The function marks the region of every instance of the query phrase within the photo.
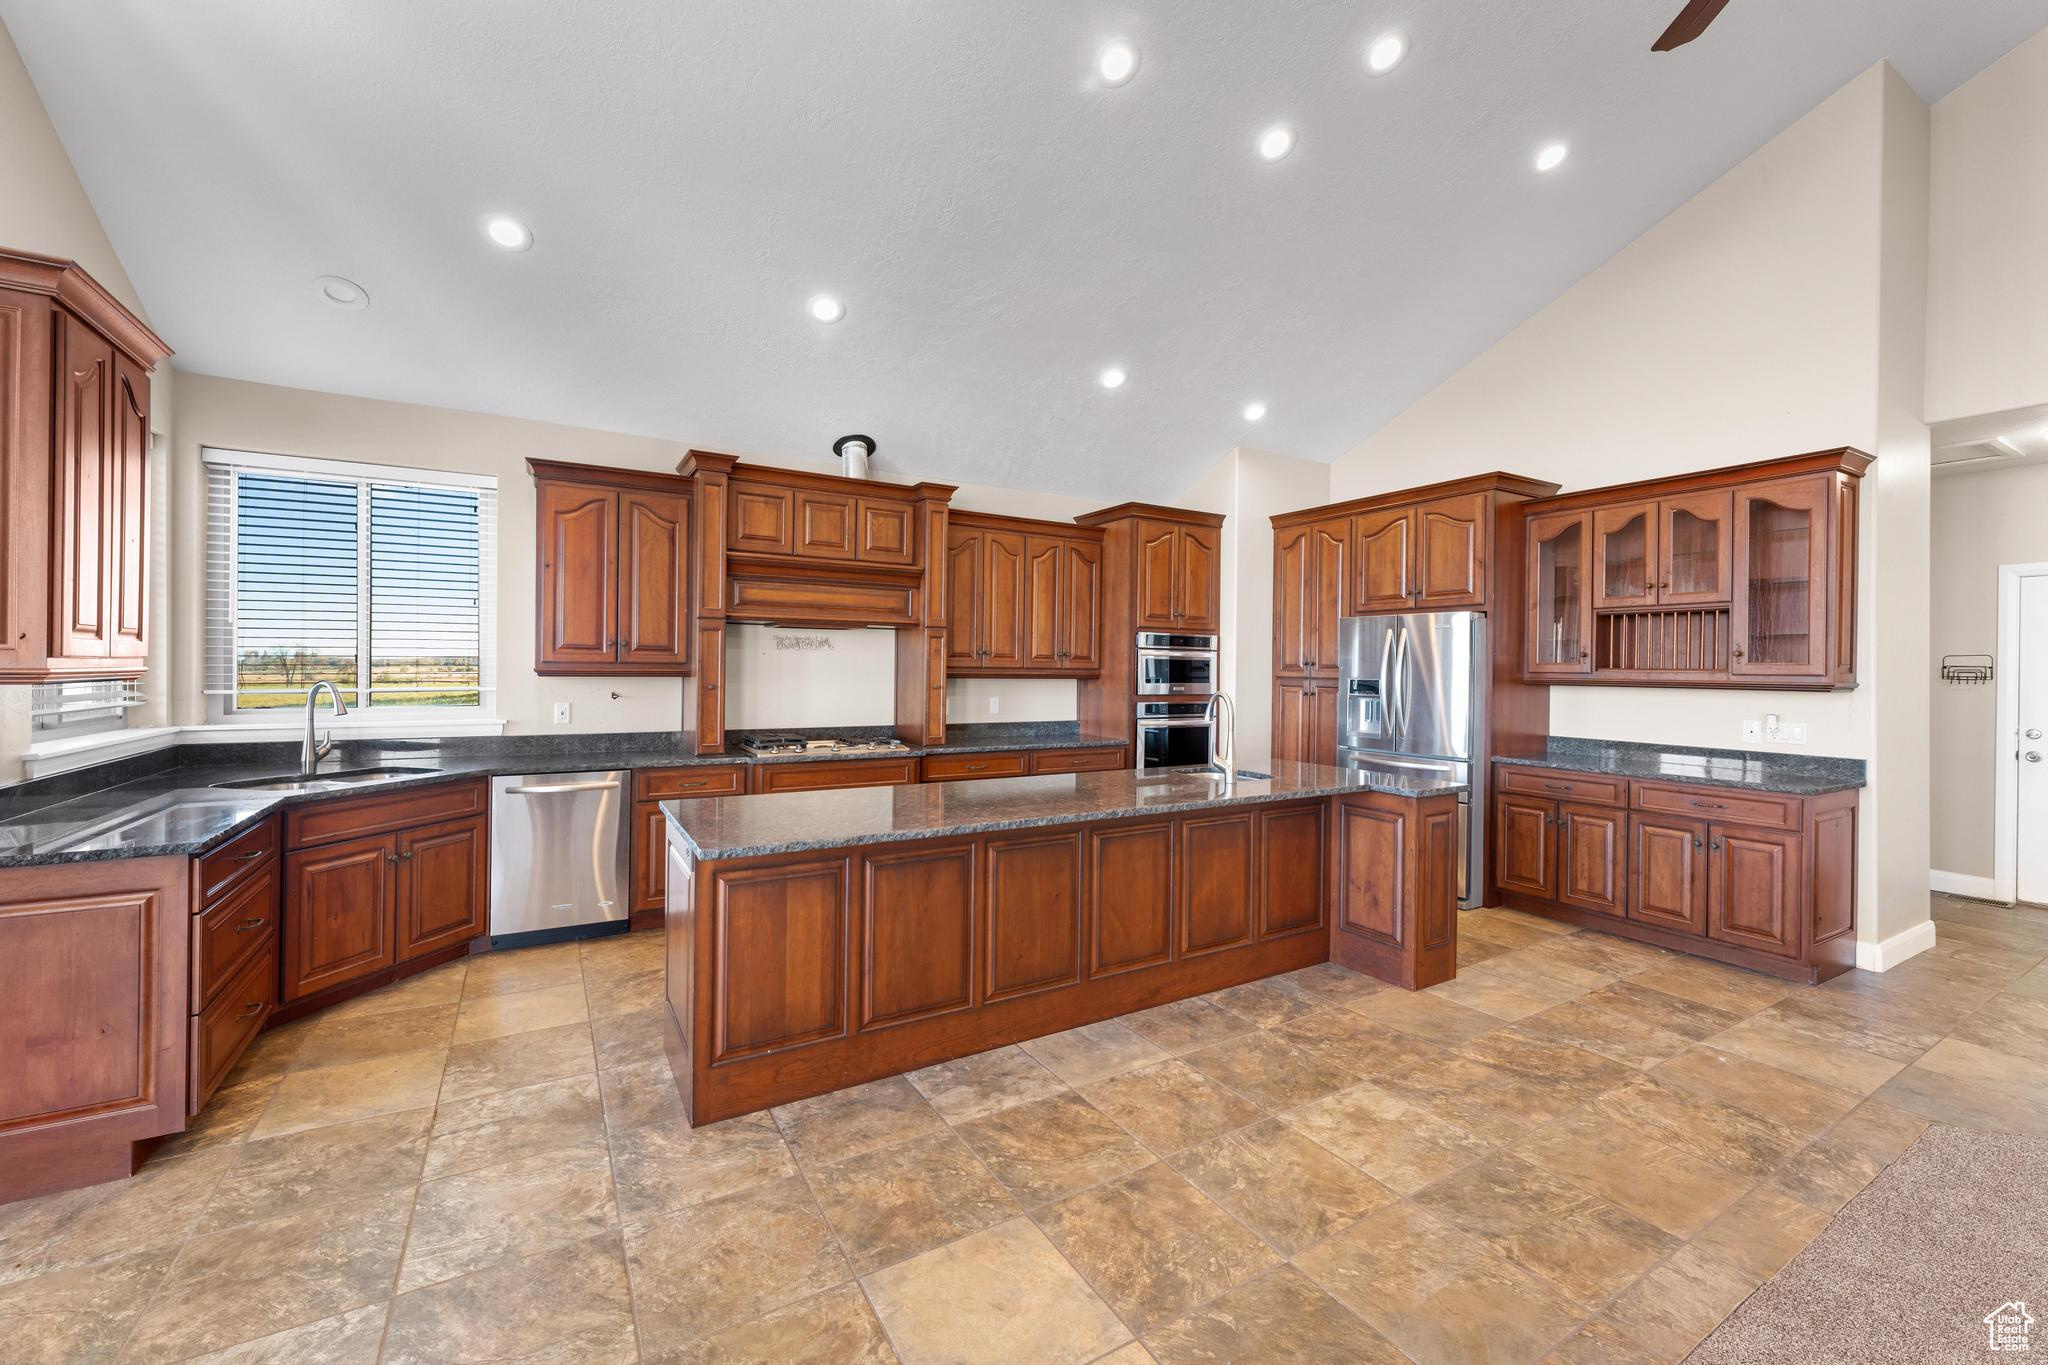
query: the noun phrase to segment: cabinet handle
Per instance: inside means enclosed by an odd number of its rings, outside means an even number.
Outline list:
[[[1570,784],[1550,782],[1544,784],[1545,790],[1567,793],[1573,792],[1573,788]]]
[[[1696,808],[1703,809],[1724,810],[1728,808],[1727,803],[1715,802],[1695,798],[1689,803]]]
[[[237,1017],[242,1018],[250,1018],[262,1012],[264,1008],[263,1002],[259,1001],[247,1003]]]
[[[265,917],[258,916],[247,919],[235,926],[235,932],[244,933],[252,931],[263,926],[267,921]]]
[[[231,860],[239,862],[249,861],[264,856],[268,850],[259,848],[254,850],[238,853]]]

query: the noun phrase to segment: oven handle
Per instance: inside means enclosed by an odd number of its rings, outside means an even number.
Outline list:
[[[1210,722],[1205,719],[1177,719],[1159,720],[1141,719],[1136,722],[1139,729],[1166,728],[1209,728]]]
[[[1138,650],[1139,658],[1190,659],[1204,660],[1217,658],[1217,650],[1177,648],[1147,648]]]

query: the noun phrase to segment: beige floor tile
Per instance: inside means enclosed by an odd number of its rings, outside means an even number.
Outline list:
[[[2036,1000],[2048,1001],[2048,966],[2039,966],[2008,983],[2004,988],[2005,994]]]
[[[941,1130],[856,1155],[834,1164],[809,1168],[809,1181],[856,1273],[865,1275],[1018,1214],[1019,1204],[955,1134]]]
[[[1774,1275],[1826,1228],[1830,1216],[1775,1190],[1760,1187],[1746,1195],[1693,1239],[1692,1245],[1759,1283]]]
[[[282,1074],[217,1090],[198,1115],[189,1118],[185,1131],[170,1136],[158,1145],[152,1157],[157,1160],[242,1142],[256,1126],[282,1081]]]
[[[1182,1177],[1163,1165],[1153,1165],[1116,1181],[1083,1192],[1042,1210],[1037,1219],[1048,1235],[1126,1323],[1143,1333],[1214,1297],[1278,1262],[1271,1250]]]
[[[324,1204],[355,1200],[411,1188],[421,1178],[433,1109],[424,1108],[251,1141],[234,1148],[234,1161],[221,1180],[195,1231],[198,1236],[280,1217]]]
[[[687,1127],[688,1121],[672,1068],[666,1057],[603,1070],[598,1074],[607,1129],[615,1134],[633,1128],[651,1125]]]
[[[661,1006],[665,999],[666,985],[665,967],[657,967],[609,976],[586,974],[585,985],[592,1018],[598,1018],[633,1013]]]
[[[187,1237],[232,1161],[233,1148],[221,1147],[181,1157],[150,1160],[135,1177],[0,1206],[0,1284],[50,1270],[83,1264],[116,1254],[177,1245]]]
[[[306,1324],[388,1297],[401,1252],[414,1192],[410,1190],[356,1202],[326,1205],[266,1222],[193,1238],[184,1245],[155,1300],[138,1325],[124,1354],[140,1363],[177,1360]]]
[[[1453,980],[1430,988],[1427,994],[1512,1022],[1543,1011],[1572,996],[1554,985],[1547,989],[1533,988],[1525,981],[1498,969],[1493,962],[1480,962],[1468,968],[1461,964]]]
[[[1264,1116],[1262,1110],[1178,1058],[1121,1074],[1082,1088],[1080,1094],[1154,1152],[1165,1155],[1257,1121]]]
[[[1833,1213],[1861,1191],[1924,1132],[1930,1120],[1877,1100],[1865,1101],[1834,1128],[1785,1161],[1769,1180],[1770,1187],[1823,1212]]]
[[[1394,990],[1352,1001],[1350,1007],[1374,1022],[1405,1032],[1446,1047],[1455,1047],[1499,1027],[1502,1021],[1494,1015],[1450,1001],[1432,993]]]
[[[1517,1019],[1538,1011],[1520,1008],[1527,1001],[1538,1001],[1544,1009],[1573,1000],[1611,983],[1608,977],[1571,968],[1566,964],[1539,959],[1531,960],[1522,952],[1504,954],[1467,968],[1461,961],[1455,981],[1437,989],[1451,994],[1448,988],[1467,978],[1501,994],[1498,998],[1515,1006]]]
[[[1820,1082],[1722,1047],[1711,1040],[1681,1053],[1647,1073],[1660,1081],[1737,1106],[1780,1125],[1804,1140],[1835,1123],[1861,1101],[1864,1092]]]
[[[931,1105],[905,1077],[895,1076],[777,1107],[772,1114],[798,1161],[808,1167],[829,1164],[942,1128],[945,1123]]]
[[[1211,1303],[1150,1332],[1147,1341],[1162,1365],[1231,1365],[1243,1362],[1356,1362],[1360,1365],[1405,1365],[1407,1357],[1298,1270],[1286,1265],[1233,1289]]]
[[[1586,1111],[1553,1122],[1515,1144],[1513,1153],[1599,1196],[1675,1236],[1688,1237],[1708,1224],[1746,1191],[1751,1182],[1719,1166],[1676,1149],[1620,1121]]]
[[[1277,1120],[1270,1119],[1178,1153],[1170,1163],[1203,1193],[1285,1255],[1290,1256],[1317,1243],[1395,1198],[1394,1194],[1349,1163]]]
[[[1615,978],[1627,977],[1685,959],[1669,950],[1606,933],[1591,930],[1554,937],[1545,942],[1531,946],[1522,959],[1544,971],[1561,965],[1585,973]]]
[[[1121,1017],[1119,1021],[1131,1030],[1168,1053],[1181,1055],[1251,1032],[1254,1024],[1202,997],[1173,1002]]]
[[[618,1223],[608,1154],[592,1147],[549,1152],[424,1183],[419,1189],[397,1284],[400,1293],[591,1238],[615,1233]]]
[[[1683,1354],[1654,1353],[1625,1336],[1618,1328],[1603,1319],[1597,1319],[1585,1325],[1546,1359],[1543,1365],[1673,1365]]]
[[[1874,1093],[1876,1098],[1934,1120],[2048,1138],[2048,1068],[1967,1042],[1947,1037]]]
[[[1287,1108],[1319,1098],[1359,1079],[1360,1073],[1326,1055],[1316,1055],[1277,1033],[1260,1031],[1186,1055],[1186,1063],[1248,1100],[1270,1111]]]
[[[1489,943],[1511,951],[1532,947],[1578,932],[1573,927],[1521,912],[1498,908],[1482,908],[1461,913],[1458,918],[1459,937]]]
[[[440,1102],[448,1103],[490,1093],[591,1073],[596,1069],[590,1025],[578,1022],[541,1030],[460,1044],[450,1049],[439,1097]]]
[[[641,1221],[796,1175],[797,1166],[770,1116],[758,1112],[695,1129],[674,1125],[657,1125],[613,1133],[610,1144],[621,1216],[628,1221]]]
[[[1504,1143],[1573,1108],[1579,1101],[1576,1092],[1517,1075],[1513,1070],[1458,1053],[1409,1064],[1377,1079],[1375,1084],[1459,1128],[1489,1142]]]
[[[1011,1045],[908,1073],[908,1079],[947,1121],[958,1124],[1021,1103],[1054,1095],[1066,1088],[1061,1081],[1021,1050]]]
[[[115,1254],[87,1265],[70,1266],[0,1284],[0,1357],[14,1365],[58,1365],[75,1361],[110,1361],[118,1358],[120,1348],[168,1272],[178,1251],[174,1246]]]
[[[626,1227],[626,1250],[643,1353],[654,1360],[700,1339],[755,1319],[848,1280],[852,1272],[801,1177],[789,1177]]]
[[[1950,1037],[2048,1068],[2048,1001],[2030,999],[2023,996],[2006,994],[1993,997],[1981,1010],[1966,1019],[1953,1030]]]
[[[1284,974],[1276,979],[1285,989],[1328,1006],[1345,1004],[1356,999],[1397,989],[1372,977],[1351,970],[1333,962],[1314,965]]]
[[[459,1003],[471,958],[463,958],[420,974],[414,975],[324,1009],[304,1020],[310,1027],[328,1019],[366,1016],[427,1006]]]
[[[553,1028],[590,1019],[590,1011],[580,979],[568,983],[505,994],[468,995],[463,1000],[453,1033],[453,1041],[458,1044]]]
[[[1780,1019],[1827,1042],[1854,1047],[1909,1064],[1942,1039],[1948,1027],[1958,1021],[1945,1009],[1933,1009],[1904,997],[1890,999],[1882,994],[1858,995],[1847,989],[1834,991],[1823,987],[1795,992],[1763,1012],[1763,1016]]]
[[[575,1362],[579,1365],[629,1365],[639,1359],[625,1266],[616,1232],[498,1262],[476,1272],[400,1294],[392,1304],[383,1359],[390,1365],[445,1365],[509,1361]]]
[[[1476,1161],[1493,1149],[1490,1144],[1371,1083],[1362,1083],[1279,1115],[1284,1122],[1399,1194],[1409,1194]]]
[[[1625,1337],[1641,1344],[1654,1356],[1677,1360],[1694,1347],[1753,1290],[1760,1280],[1693,1245],[1683,1248],[1620,1295],[1602,1316]]]
[[[257,1140],[343,1122],[435,1105],[447,1055],[443,1049],[383,1057],[336,1067],[296,1071],[286,1076],[250,1136]]]
[[[1272,1027],[1326,1007],[1323,1001],[1303,990],[1292,988],[1277,977],[1254,981],[1212,992],[1201,998],[1230,1012],[1258,1027]]]
[[[1804,1078],[1859,1095],[1868,1095],[1905,1066],[1906,1062],[1819,1037],[1798,1028],[1785,1017],[1770,1011],[1745,1019],[1724,1032],[1710,1036],[1701,1046],[1742,1056]]]
[[[1634,984],[1746,1017],[1774,1004],[1799,987],[1778,978],[1705,959],[1675,955],[1630,977]]]
[[[1293,1263],[1320,1286],[1375,1327],[1417,1313],[1431,1296],[1492,1254],[1485,1245],[1408,1200],[1382,1208],[1315,1247],[1293,1258]]]
[[[593,1016],[589,1024],[599,1068],[609,1068],[666,1056],[664,1040],[667,1006],[663,1005],[618,1015]]]
[[[898,1359],[861,1288],[848,1282],[770,1313],[763,1317],[689,1345],[670,1358],[675,1365],[893,1365]]]
[[[469,968],[462,995],[466,1000],[490,995],[518,993],[573,983],[581,985],[583,978],[583,955],[579,943],[569,942],[474,954],[468,960]]]
[[[1272,1035],[1298,1048],[1323,1065],[1356,1079],[1382,1076],[1419,1062],[1439,1059],[1447,1055],[1447,1050],[1418,1036],[1388,1027],[1350,1008],[1339,1007],[1301,1017],[1270,1031]]]
[[[1615,1119],[1676,1150],[1710,1162],[1753,1181],[1761,1179],[1802,1144],[1805,1136],[1770,1120],[1692,1090],[1644,1074],[1589,1104],[1587,1112]]]
[[[1628,1065],[1586,1050],[1534,1035],[1519,1026],[1506,1026],[1475,1038],[1455,1049],[1461,1054],[1506,1071],[1520,1080],[1539,1087],[1566,1104],[1587,1101],[1626,1081],[1636,1071]]]
[[[1003,1365],[1023,1361],[1053,1365],[1082,1365],[1131,1340],[1128,1329],[1037,1228],[1017,1217],[863,1278],[867,1293],[905,1365]]]
[[[597,1077],[584,1076],[489,1094],[440,1106],[436,1112],[424,1171],[429,1179],[510,1161],[548,1151],[584,1146],[604,1147],[605,1137]]]
[[[458,1007],[452,1004],[436,1004],[380,1013],[332,1018],[321,1016],[293,1062],[293,1070],[341,1065],[382,1057],[448,1048]]]
[[[1166,1059],[1166,1053],[1116,1020],[1108,1020],[1021,1043],[1022,1050],[1070,1086],[1080,1086]]]
[[[1078,1095],[1068,1092],[1015,1106],[957,1125],[956,1132],[1020,1203],[1031,1206],[1055,1200],[1149,1164],[1154,1156],[1120,1127]]]
[[[389,1307],[388,1303],[379,1301],[324,1319],[193,1358],[190,1365],[377,1365]]]
[[[1619,981],[1522,1021],[1520,1026],[1529,1033],[1598,1053],[1641,1069],[1673,1056],[1695,1042],[1722,1031],[1738,1020],[1733,1013],[1648,989],[1628,981]]]

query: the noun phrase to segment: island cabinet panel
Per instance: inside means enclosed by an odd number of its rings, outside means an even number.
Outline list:
[[[969,842],[938,848],[919,848],[904,852],[871,851],[862,860],[863,887],[860,942],[862,987],[859,1028],[874,1028],[971,1008],[975,1003],[975,846]]]
[[[1088,895],[1093,908],[1089,976],[1097,978],[1168,963],[1173,957],[1176,890],[1175,830],[1170,821],[1125,824],[1091,831],[1088,836]]]
[[[832,857],[792,866],[737,869],[718,872],[711,887],[717,962],[712,994],[714,1063],[843,1035],[848,1029],[847,980],[848,865],[844,857]]]
[[[1414,800],[1377,792],[1338,798],[1331,818],[1334,823],[1328,851],[1337,905],[1330,947],[1331,960],[1410,989],[1422,989],[1454,978],[1456,965],[1457,866],[1462,855],[1457,797],[1440,796]]]
[[[1327,921],[1323,850],[1327,820],[1326,807],[1320,803],[1309,807],[1263,811],[1258,814],[1258,936],[1263,939],[1322,929]]]
[[[1399,945],[1405,930],[1406,907],[1403,860],[1407,833],[1405,812],[1378,809],[1363,803],[1345,803],[1338,812],[1337,864],[1341,885],[1341,927],[1345,932],[1390,946]]]
[[[1030,834],[989,838],[985,851],[986,949],[983,1000],[996,1001],[1075,984],[1081,979],[1081,933],[1080,840],[1076,833]]]
[[[1181,827],[1181,883],[1183,911],[1178,952],[1185,958],[1239,946],[1251,942],[1257,870],[1255,815],[1248,813],[1186,818]]]

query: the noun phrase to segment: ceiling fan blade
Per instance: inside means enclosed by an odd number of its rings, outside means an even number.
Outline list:
[[[1671,51],[1699,37],[1726,5],[1727,0],[1689,0],[1684,8],[1653,45],[1653,51]]]

